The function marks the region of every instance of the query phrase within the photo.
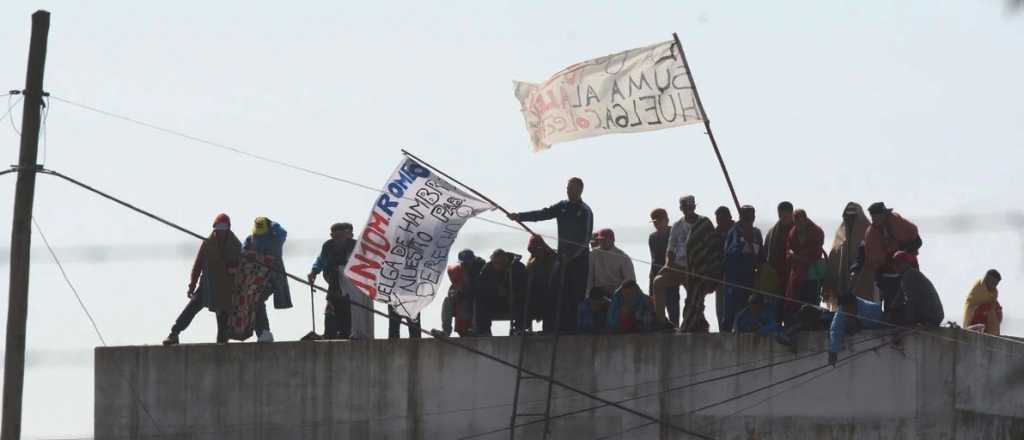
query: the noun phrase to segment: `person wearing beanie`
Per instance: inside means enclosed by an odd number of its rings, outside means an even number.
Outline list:
[[[241,244],[230,228],[230,218],[225,214],[219,214],[215,218],[210,236],[203,241],[195,258],[187,291],[189,301],[176,320],[167,338],[163,341],[163,345],[174,345],[179,343],[179,334],[186,329],[199,311],[206,307],[217,315],[217,343],[224,343],[228,342],[228,317],[234,307],[234,301],[238,293],[235,279],[241,257]]]
[[[341,286],[341,276],[356,243],[353,237],[353,227],[351,223],[335,223],[330,228],[330,238],[322,244],[321,250],[306,278],[311,284],[315,282],[317,275],[323,273],[323,278],[328,284],[327,302],[324,313],[324,339],[349,339],[351,332],[351,304],[345,296]]]
[[[274,309],[285,309],[293,306],[288,285],[286,271],[283,261],[283,247],[287,237],[287,231],[278,223],[273,221],[266,217],[257,217],[254,221],[252,232],[244,241],[243,250],[254,252],[258,255],[272,257],[273,265],[268,275],[269,289],[264,289],[263,297],[258,299],[255,305],[255,316],[254,329],[258,337],[258,342],[273,342],[273,335],[270,330],[269,318],[266,309],[266,301],[270,296],[274,297]]]

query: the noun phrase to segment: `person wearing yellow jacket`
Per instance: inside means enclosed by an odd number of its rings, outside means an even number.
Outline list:
[[[972,327],[988,334],[999,335],[1002,318],[1002,308],[998,301],[998,292],[997,287],[1001,280],[1001,275],[996,269],[990,269],[982,279],[977,281],[966,299],[964,308],[963,327],[970,329]]]

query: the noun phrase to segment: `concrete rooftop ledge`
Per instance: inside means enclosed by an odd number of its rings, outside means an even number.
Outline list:
[[[95,359],[95,439],[451,439],[509,426],[516,371],[469,352],[428,338],[420,340],[393,340],[183,345],[97,348]],[[627,406],[717,439],[1024,439],[1024,345],[949,328],[905,337],[900,352],[888,345],[840,364],[705,411],[692,411],[826,364],[825,353],[728,379],[632,401]],[[804,355],[825,348],[824,332],[803,334],[797,355],[765,337],[728,334],[686,335],[651,334],[562,337],[556,378],[611,400],[626,399]],[[612,407],[552,420],[552,438],[595,438],[644,424],[645,420]],[[521,338],[495,337],[455,340],[515,363]],[[599,405],[586,397],[556,388],[552,415]],[[529,380],[523,390],[521,412],[543,411],[544,383]],[[655,425],[625,433],[619,439],[693,438]],[[534,342],[527,368],[544,373],[551,345]],[[841,353],[841,359],[886,340],[873,338]],[[540,424],[517,430],[517,439],[540,438]],[[877,337],[881,332],[861,332],[851,342]],[[508,431],[482,438],[508,439]]]

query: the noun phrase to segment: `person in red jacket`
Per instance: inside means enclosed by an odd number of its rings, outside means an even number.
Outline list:
[[[871,224],[865,232],[864,247],[864,266],[861,276],[873,276],[880,293],[883,304],[892,301],[898,293],[900,284],[900,275],[893,266],[893,255],[899,251],[904,251],[916,257],[922,244],[916,225],[894,212],[882,202],[876,202],[869,206],[869,213],[871,217]]]
[[[823,253],[824,233],[822,229],[808,218],[807,214],[803,209],[799,209],[794,212],[794,226],[787,237],[786,246],[786,261],[790,271],[786,291],[786,301],[783,306],[783,319],[787,320],[794,316],[803,303],[817,304],[820,280],[808,276],[811,267],[820,261]]]

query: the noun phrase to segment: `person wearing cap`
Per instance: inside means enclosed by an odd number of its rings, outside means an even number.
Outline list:
[[[266,308],[266,301],[270,296],[274,297],[274,309],[285,309],[293,307],[285,267],[283,261],[283,247],[287,237],[287,232],[279,223],[272,221],[266,217],[257,217],[254,221],[252,232],[245,240],[243,246],[243,251],[250,251],[273,258],[273,266],[268,275],[268,282],[271,288],[266,290],[265,296],[259,299],[255,305],[255,316],[254,329],[258,337],[258,342],[273,342],[273,335],[270,329],[269,319]]]
[[[587,291],[590,296],[597,294],[609,298],[622,283],[628,280],[636,280],[635,270],[631,258],[623,251],[615,246],[615,236],[613,230],[605,228],[597,231],[597,248],[591,253],[587,284]]]
[[[729,232],[736,223],[733,219],[731,212],[728,207],[723,205],[718,207],[715,211],[715,219],[716,225],[715,230],[724,244]],[[720,332],[727,332],[732,331],[731,326],[727,327],[722,327],[725,309],[725,298],[726,286],[720,285],[715,291],[716,316],[718,320]]]
[[[775,307],[771,307],[766,305],[762,295],[758,294],[753,294],[749,296],[748,305],[735,315],[733,331],[736,333],[756,333],[761,336],[777,336],[783,333],[783,329],[779,324],[777,319]]]
[[[898,251],[893,258],[893,266],[896,273],[900,274],[900,289],[895,301],[883,304],[888,321],[904,325],[922,325],[934,327],[940,326],[944,318],[944,312],[941,300],[934,285],[919,269],[917,258],[912,253],[905,251]]]
[[[557,253],[538,235],[531,235],[527,248],[530,256],[526,264],[526,303],[521,305],[527,315],[525,332],[532,331],[532,321],[540,318],[543,322],[542,330],[546,333],[556,330],[554,312],[557,308],[556,298]]]
[[[836,231],[832,247],[828,257],[825,276],[823,284],[823,295],[831,310],[835,310],[839,295],[851,290],[857,296],[868,300],[877,301],[874,289],[874,281],[873,276],[859,276],[855,270],[859,244],[863,242],[865,234],[870,222],[861,205],[855,202],[849,202],[844,208],[842,215],[842,222]]]
[[[828,333],[829,341],[828,340],[829,363],[834,366],[838,358],[838,353],[842,348],[844,339],[856,333],[861,329],[878,329],[887,325],[883,320],[882,304],[866,300],[849,293],[841,295],[838,300],[838,308],[831,322]]]
[[[750,289],[754,286],[759,257],[763,246],[763,238],[760,230],[753,225],[756,215],[754,207],[749,205],[745,205],[740,208],[740,221],[731,228],[725,239],[725,260],[723,270],[725,284],[718,289],[723,291],[721,305],[716,304],[718,315],[720,332],[728,332],[734,330],[734,319],[743,307],[747,306]]]
[[[574,177],[568,180],[566,189],[567,199],[540,210],[508,214],[508,218],[513,221],[534,222],[555,219],[557,223],[558,237],[557,251],[559,258],[562,283],[559,292],[562,297],[562,310],[558,311],[562,330],[571,332],[576,330],[576,305],[585,297],[589,265],[590,250],[588,244],[593,232],[593,214],[589,206],[583,202],[582,195],[584,184],[581,178]]]
[[[643,332],[649,330],[653,324],[654,316],[649,297],[643,293],[635,280],[625,280],[616,290],[612,297],[607,315],[606,329],[610,332],[617,333]]]
[[[893,255],[898,251],[905,251],[917,256],[922,243],[917,227],[881,202],[876,202],[869,206],[868,210],[871,217],[871,224],[865,232],[864,265],[862,269],[864,276],[874,277],[883,303],[890,301],[899,289],[899,273],[895,272],[892,266]]]
[[[649,287],[648,291],[653,297],[654,293],[654,281],[659,272],[666,266],[666,256],[671,228],[670,221],[667,211],[661,208],[655,208],[650,215],[651,222],[655,229],[649,236],[648,240],[651,262],[649,277]],[[668,320],[674,327],[678,327],[680,314],[680,297],[679,286],[664,291]]]
[[[324,242],[307,278],[310,284],[314,283],[318,275],[322,273],[324,281],[328,284],[327,302],[324,313],[324,339],[349,339],[351,332],[351,305],[341,287],[341,274],[347,264],[356,243],[353,237],[353,226],[349,223],[336,223],[330,226],[330,238]]]
[[[995,269],[990,269],[983,278],[977,281],[971,290],[965,302],[962,324],[964,328],[975,329],[984,333],[994,335],[1000,335],[1001,322],[1003,318],[1002,308],[998,300],[998,285],[1001,281],[1001,274]]]
[[[773,293],[778,292],[785,292],[785,287],[789,272],[789,268],[786,255],[786,243],[794,222],[793,216],[794,212],[794,205],[788,201],[782,201],[777,206],[778,221],[765,234],[765,245],[762,259],[774,272],[779,284],[773,289]]]
[[[231,230],[230,218],[223,213],[216,216],[210,236],[203,241],[195,258],[187,291],[189,301],[176,320],[167,338],[163,341],[164,345],[179,344],[179,334],[186,329],[199,311],[204,307],[217,314],[217,333],[216,340],[219,344],[228,342],[228,317],[234,306],[234,301],[238,291],[235,279],[241,257],[241,243]]]

